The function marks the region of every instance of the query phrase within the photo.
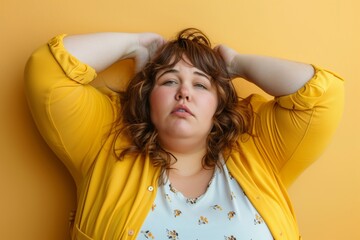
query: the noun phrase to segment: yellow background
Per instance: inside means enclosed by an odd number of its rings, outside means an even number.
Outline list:
[[[180,29],[191,26],[198,27],[207,33],[214,43],[225,43],[241,52],[275,56],[313,63],[332,70],[346,78],[346,104],[344,116],[332,142],[320,159],[300,177],[289,190],[294,203],[303,237],[308,240],[319,240],[360,239],[359,223],[360,219],[360,146],[359,134],[360,112],[359,104],[360,76],[360,2],[356,0],[304,0],[300,1],[282,0],[153,0],[149,1],[129,0],[36,0],[0,0],[0,71],[1,75],[0,102],[0,239],[61,240],[66,239],[68,213],[75,205],[75,190],[72,180],[64,167],[48,148],[36,130],[28,110],[23,90],[23,71],[26,60],[32,51],[53,36],[62,33],[83,33],[101,31],[153,31],[168,37],[172,36]],[[248,84],[241,83],[245,89],[243,94],[259,90]]]

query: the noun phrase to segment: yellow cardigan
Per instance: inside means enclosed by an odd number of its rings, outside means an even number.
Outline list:
[[[63,34],[52,39],[48,44],[41,47],[32,54],[25,69],[26,91],[32,113],[39,130],[49,145],[70,171],[77,185],[78,193],[78,206],[73,230],[72,239],[84,240],[93,239],[135,239],[151,207],[156,195],[160,170],[152,166],[148,158],[129,156],[122,161],[116,159],[113,152],[111,129],[119,111],[119,99],[116,93],[105,89],[93,87],[90,83],[97,75],[91,67],[82,63],[72,56],[63,48]],[[301,239],[294,213],[286,188],[301,172],[318,158],[328,143],[341,117],[343,106],[343,79],[328,71],[315,67],[316,72],[313,78],[302,88],[293,94],[268,101],[258,95],[249,96],[255,113],[253,136],[242,136],[238,143],[239,151],[234,150],[226,163],[229,170],[241,186],[270,229],[274,238],[290,240]],[[128,143],[125,139],[120,139],[115,143],[119,147]]]

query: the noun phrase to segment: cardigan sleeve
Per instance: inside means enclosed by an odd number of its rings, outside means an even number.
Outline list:
[[[111,94],[105,94],[97,89],[88,84],[97,76],[95,70],[89,66],[81,62],[67,52],[63,45],[63,40],[64,34],[51,39],[48,44],[41,47],[34,52],[29,59],[26,66],[25,71],[26,92],[30,109],[36,124],[41,134],[52,149],[63,162],[69,170],[78,184],[90,167],[101,147],[105,134],[109,132],[110,128],[116,117],[115,100]]]
[[[295,93],[285,96],[278,97],[272,100],[267,102],[255,97],[251,100],[254,104],[254,109],[256,113],[254,128],[254,141],[263,158],[271,165],[275,173],[279,175],[286,186],[289,186],[296,178],[301,173],[319,157],[328,144],[340,120],[343,111],[344,99],[344,94],[343,79],[331,72],[314,66],[315,70],[314,76],[301,88]]]

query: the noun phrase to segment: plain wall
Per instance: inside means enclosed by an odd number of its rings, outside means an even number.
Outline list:
[[[147,31],[157,32],[167,37],[171,37],[182,28],[191,26],[200,28],[208,34],[214,43],[224,43],[241,52],[274,56],[312,63],[333,70],[346,79],[346,103],[344,117],[331,143],[319,160],[300,177],[289,189],[297,214],[303,238],[309,240],[317,240],[360,239],[359,225],[360,219],[360,147],[359,134],[360,112],[358,92],[360,88],[360,44],[360,2],[356,0],[304,0],[300,1],[270,0],[162,0],[143,1],[135,0],[60,0],[0,0],[0,72],[2,77],[0,91],[0,192],[0,239],[15,240],[60,240],[67,239],[68,212],[75,206],[76,192],[72,179],[62,164],[48,148],[37,131],[28,110],[23,88],[23,70],[27,59],[33,50],[55,35],[62,33],[84,33],[102,31],[126,31],[130,32]],[[259,89],[245,83],[241,83],[244,87],[244,95]]]

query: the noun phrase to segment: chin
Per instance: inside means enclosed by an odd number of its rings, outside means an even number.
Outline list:
[[[188,140],[192,139],[193,140],[197,139],[201,139],[205,138],[206,139],[208,133],[204,134],[201,134],[192,130],[193,131],[187,131],[178,130],[170,132],[166,135],[172,139],[176,139],[181,140],[183,139]]]

